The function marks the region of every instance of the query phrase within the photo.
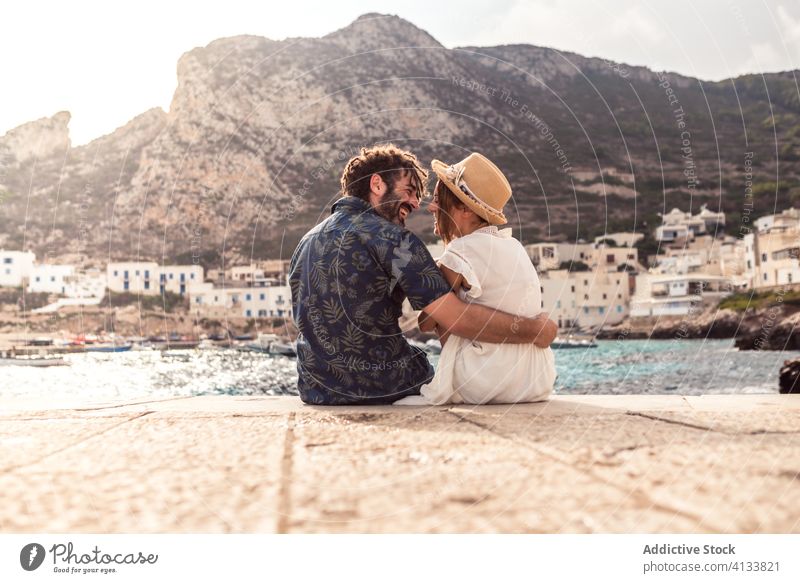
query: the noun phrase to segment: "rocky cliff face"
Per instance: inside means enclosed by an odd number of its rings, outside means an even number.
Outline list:
[[[741,214],[744,203],[744,155],[753,150],[755,180],[775,181],[777,135],[780,155],[792,159],[800,145],[800,107],[790,91],[791,77],[776,75],[710,83],[527,45],[447,49],[420,28],[394,16],[369,14],[324,37],[274,41],[250,35],[221,39],[183,54],[177,65],[178,84],[168,114],[156,108],[83,147],[69,147],[67,112],[19,127],[0,139],[5,162],[0,203],[0,246],[33,249],[39,256],[138,257],[169,261],[236,261],[252,257],[288,257],[300,236],[329,211],[344,163],[360,146],[389,140],[414,150],[427,163],[433,157],[456,161],[475,149],[492,157],[509,176],[515,193],[510,217],[524,239],[585,237],[616,229],[651,230],[662,208],[708,205]],[[795,165],[782,163],[775,194],[755,201],[757,206],[782,208],[790,203],[783,184],[796,174]],[[418,212],[409,225],[429,235],[429,219]],[[683,151],[683,130],[691,132],[689,158]]]

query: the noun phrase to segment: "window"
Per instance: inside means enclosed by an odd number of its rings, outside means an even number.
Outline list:
[[[588,284],[588,280],[585,279],[583,282],[583,283],[586,287]]]
[[[145,280],[144,284],[144,288],[145,290],[149,290],[150,288],[150,284],[149,280]]]
[[[180,281],[183,282],[185,281],[185,273],[180,273]]]
[[[36,282],[40,282],[40,276],[36,276],[35,280]]]
[[[13,262],[13,258],[7,257],[3,260],[4,265],[5,264],[12,264]]]
[[[114,270],[113,275],[115,277],[119,276],[118,275],[118,271],[116,270]]]
[[[558,308],[561,308],[561,302],[559,299],[556,304],[557,309]]]
[[[587,294],[584,294],[584,300],[588,300],[589,299]]]
[[[201,304],[202,302],[201,303],[202,298],[197,296],[195,300],[196,304]]]
[[[259,299],[263,301],[264,299],[265,301],[265,294],[263,293],[261,293],[259,297]]]
[[[598,310],[599,314],[603,314],[605,309],[604,307],[598,307]]]
[[[252,311],[249,309],[245,311],[246,318],[247,317],[251,317],[252,315]]]
[[[768,277],[768,275],[769,274],[765,273],[763,275],[763,280],[766,281],[767,281]]]
[[[752,268],[751,260],[747,260],[747,268],[750,269]]]
[[[126,281],[124,283],[124,290],[129,290],[129,283],[130,282]]]
[[[56,279],[55,276],[50,276],[50,280],[51,282],[55,282]]]
[[[149,270],[145,270],[144,273],[144,275],[145,279],[149,279],[150,275],[150,274]]]
[[[623,298],[622,297],[621,293],[619,293],[617,294],[618,298],[619,299]]]
[[[571,287],[571,292],[575,293],[573,292],[575,292],[575,287],[573,284]]]
[[[603,300],[607,299],[607,294],[605,293],[602,294],[602,298]]]
[[[138,276],[140,275],[140,271],[138,270],[135,271],[135,276],[139,277]]]
[[[607,254],[607,263],[614,263],[614,254]]]
[[[172,273],[169,274],[169,278],[170,280],[174,279],[174,274]]]
[[[124,278],[127,279],[129,278],[129,271],[125,270],[127,271],[124,271]]]
[[[584,314],[588,314],[589,312],[589,308],[587,307],[583,307],[583,310]]]
[[[250,301],[251,299],[251,293],[250,295],[249,293],[245,295],[245,299],[246,301]]]
[[[623,306],[619,305],[616,307],[616,311],[619,313],[623,312],[622,311],[622,307]]]
[[[767,255],[766,253],[762,253],[761,257],[762,261],[763,262],[767,262]]]
[[[195,273],[191,273],[190,275],[190,279],[193,279],[191,280],[195,279]]]
[[[262,309],[258,311],[258,316],[260,317],[264,317],[267,315],[267,311]]]
[[[628,254],[627,257],[628,259],[633,260],[635,259],[635,254]]]

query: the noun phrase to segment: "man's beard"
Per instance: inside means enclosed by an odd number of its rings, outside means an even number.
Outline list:
[[[393,223],[405,227],[405,218],[402,217],[400,210],[403,208],[407,210],[406,218],[410,215],[413,210],[412,206],[403,202],[401,198],[394,192],[394,187],[390,187],[387,191],[379,205],[375,210],[378,215]]]

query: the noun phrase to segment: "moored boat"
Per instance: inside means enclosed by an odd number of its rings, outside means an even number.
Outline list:
[[[0,357],[0,366],[25,366],[40,367],[63,366],[68,366],[70,363],[62,358],[37,358],[15,357]]]
[[[116,344],[110,343],[112,344],[97,344],[86,346],[85,351],[88,352],[93,352],[112,353],[129,351],[132,347],[132,343]]]
[[[256,342],[248,343],[243,346],[244,350],[255,352],[259,352],[272,355],[279,355],[291,357],[296,357],[296,349],[294,344],[282,341],[276,334],[260,333],[256,339]]]
[[[553,349],[564,349],[587,348],[596,348],[597,344],[594,340],[588,339],[578,339],[568,338],[563,340],[556,339],[550,346]]]

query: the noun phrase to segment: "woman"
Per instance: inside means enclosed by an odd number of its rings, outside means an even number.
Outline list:
[[[500,170],[482,154],[474,153],[451,167],[435,159],[431,164],[438,179],[429,209],[435,215],[435,230],[447,247],[437,262],[445,278],[462,300],[480,304],[523,317],[534,317],[543,311],[539,277],[521,243],[511,236],[511,229],[497,229],[507,221],[502,210],[512,195],[510,185]],[[443,347],[435,375],[430,383],[422,387],[420,396],[407,397],[393,404],[399,405],[462,403],[479,404],[528,402],[546,400],[551,394],[556,376],[553,352],[549,347],[532,344],[493,344],[474,341],[451,335],[437,326],[434,313],[431,317],[420,316],[419,326],[424,331],[437,330]]]

